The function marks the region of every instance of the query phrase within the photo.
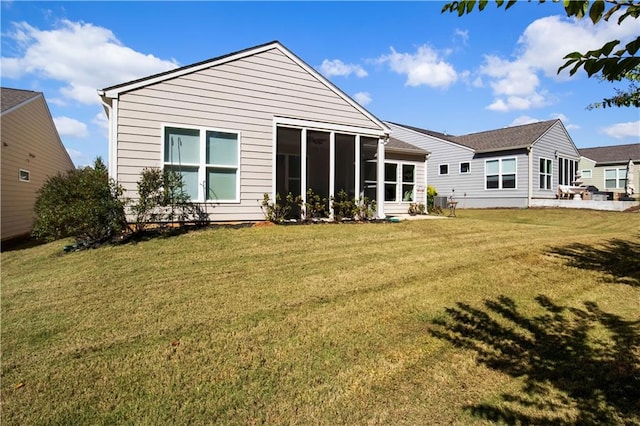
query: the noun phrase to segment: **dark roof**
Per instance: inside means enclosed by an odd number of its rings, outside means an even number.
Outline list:
[[[102,89],[102,91],[106,91],[148,80],[184,70],[202,65],[207,63],[221,60],[228,57],[252,50],[257,49],[272,44],[281,44],[277,41],[270,41],[272,42],[264,43],[259,45],[233,52],[220,56],[198,62],[181,67],[172,69],[164,72],[159,73],[149,76],[115,85]]]
[[[37,92],[28,90],[15,89],[2,87],[0,88],[1,112],[3,113],[8,110],[30,99],[38,96],[42,94],[41,92]]]
[[[488,152],[529,147],[556,123],[560,120],[556,119],[528,124],[487,131],[456,137],[455,140],[459,143],[480,152]]]
[[[430,153],[427,151],[414,145],[407,143],[392,137],[390,137],[385,147],[387,151],[392,152],[400,152],[412,154],[421,155],[419,154],[426,155]]]
[[[477,152],[484,152],[501,151],[511,149],[525,148],[530,146],[536,141],[550,128],[559,120],[551,120],[493,130],[486,131],[459,136],[450,135],[419,128],[391,122],[390,123],[430,136],[454,143],[474,150]]]
[[[430,136],[456,143],[459,143],[455,141],[456,137],[453,135],[449,135],[429,130],[411,126],[406,125],[392,122],[389,123],[412,130],[416,132],[424,134]]]
[[[640,143],[635,144],[620,145],[578,149],[580,154],[580,155],[595,161],[597,163],[626,163],[630,159],[636,162],[640,161]]]

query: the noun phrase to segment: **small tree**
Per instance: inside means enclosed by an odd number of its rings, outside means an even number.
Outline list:
[[[107,241],[120,233],[126,226],[124,207],[126,200],[122,199],[123,189],[108,177],[107,168],[99,156],[93,166],[73,170],[49,178],[38,191],[34,210],[35,214],[35,222],[32,234],[35,238],[47,241],[68,237],[74,237],[77,243],[83,246],[93,246]]]

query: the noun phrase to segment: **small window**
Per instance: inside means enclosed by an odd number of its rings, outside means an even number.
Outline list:
[[[439,165],[439,175],[446,175],[449,173],[448,164],[443,164]]]
[[[24,182],[30,182],[30,173],[28,170],[20,169],[19,172],[19,181]]]
[[[586,170],[582,170],[581,173],[582,178],[589,179],[593,178],[592,177],[592,170],[590,169],[584,169]]]
[[[539,165],[539,188],[548,190],[551,189],[552,183],[552,175],[553,169],[552,160],[543,158],[540,158]]]
[[[468,162],[463,162],[461,163],[460,164],[460,174],[465,174],[470,173],[470,163]]]

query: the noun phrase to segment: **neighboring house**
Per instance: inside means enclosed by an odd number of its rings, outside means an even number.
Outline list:
[[[0,115],[1,153],[1,237],[3,242],[12,239],[28,235],[31,231],[33,224],[33,210],[37,192],[49,177],[73,169],[74,165],[60,139],[43,94],[38,92],[0,87],[1,111]]]
[[[136,185],[144,168],[162,168],[174,170],[181,174],[192,200],[202,204],[210,219],[216,221],[246,221],[265,220],[260,205],[264,192],[274,199],[276,193],[306,196],[305,187],[324,197],[331,197],[343,190],[352,198],[366,196],[378,201],[378,216],[406,210],[411,200],[424,202],[425,151],[402,142],[390,140],[387,126],[278,42],[269,43],[144,78],[102,89],[99,93],[109,120],[109,174],[125,188],[127,197],[137,198]]]
[[[427,184],[435,187],[440,196],[453,196],[461,208],[527,207],[535,205],[535,199],[556,199],[559,185],[571,185],[575,178],[578,168],[579,153],[561,120],[546,121],[459,136],[454,136],[390,122],[385,123],[391,128],[393,137],[429,151],[427,174]]]
[[[578,149],[581,156],[579,164],[579,168],[584,185],[590,185],[594,186],[603,192],[609,192],[620,195],[625,193],[627,181],[627,169],[630,159],[634,163],[632,176],[635,184],[635,198],[639,197],[638,192],[640,189],[640,143],[632,144],[599,147]]]

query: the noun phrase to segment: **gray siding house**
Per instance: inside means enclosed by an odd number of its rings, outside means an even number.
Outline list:
[[[638,199],[639,195],[638,192],[640,189],[640,143],[599,147],[579,149],[580,157],[579,167],[584,185],[593,185],[601,191],[613,193],[615,198],[626,193],[627,185],[627,177],[629,162],[631,160],[633,164],[631,172],[632,182],[635,188],[633,196]]]
[[[264,192],[274,199],[276,193],[306,196],[307,187],[323,197],[331,197],[343,190],[356,199],[365,196],[378,201],[378,217],[385,217],[385,211],[406,211],[409,202],[424,197],[425,151],[419,147],[389,140],[389,127],[374,116],[277,41],[269,43],[144,78],[102,89],[99,93],[109,120],[109,174],[125,188],[127,197],[136,198],[136,184],[144,168],[166,168],[180,172],[193,201],[200,203],[213,221],[248,221],[265,220],[260,205]]]
[[[429,151],[427,174],[427,184],[436,188],[440,196],[453,196],[460,208],[527,207],[535,205],[535,199],[556,199],[559,185],[571,185],[575,179],[578,168],[579,153],[560,119],[547,121],[458,136],[448,135],[410,126],[387,122],[392,132],[393,137]]]
[[[43,94],[35,91],[7,88],[0,88],[1,108],[0,118],[1,152],[1,238],[3,243],[13,239],[29,235],[33,225],[33,211],[37,192],[48,178],[75,168],[73,163],[61,141]]]

